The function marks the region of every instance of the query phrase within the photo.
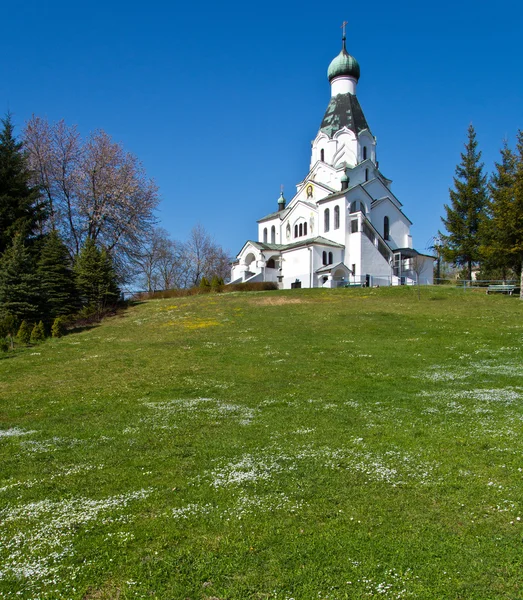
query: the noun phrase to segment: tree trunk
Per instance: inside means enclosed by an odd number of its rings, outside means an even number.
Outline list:
[[[522,260],[522,265],[520,283],[520,300],[523,300],[523,258]]]

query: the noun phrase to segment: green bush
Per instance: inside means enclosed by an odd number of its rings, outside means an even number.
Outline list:
[[[51,331],[51,335],[55,338],[59,338],[66,334],[66,320],[62,317],[56,317],[53,323]]]
[[[5,338],[0,338],[0,352],[7,352],[9,349],[9,343],[7,339]]]
[[[202,289],[205,289],[210,288],[210,284],[206,277],[202,277],[200,281],[199,287]]]
[[[186,289],[177,289],[154,292],[149,293],[145,292],[138,294],[133,299],[138,300],[159,299],[181,297],[187,297],[207,292],[211,289],[207,287],[194,287]],[[250,283],[244,283],[223,285],[221,292],[239,292],[262,291],[278,290],[278,284],[273,282],[254,282]]]
[[[37,324],[35,324],[32,330],[30,338],[31,343],[37,343],[41,342],[45,340],[45,331],[44,326],[42,321],[41,321]]]
[[[26,345],[30,343],[31,335],[31,327],[27,321],[23,320],[18,331],[17,336],[18,342]]]

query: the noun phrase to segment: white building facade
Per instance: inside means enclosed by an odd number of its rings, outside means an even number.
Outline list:
[[[278,201],[278,210],[258,220],[258,241],[247,241],[232,266],[231,282],[274,281],[283,289],[294,287],[334,287],[354,285],[396,285],[417,283],[431,284],[433,280],[433,257],[418,253],[412,246],[410,231],[411,222],[402,210],[402,204],[391,191],[391,181],[380,172],[376,156],[376,140],[370,130],[356,95],[356,89],[360,74],[358,62],[346,51],[344,35],[340,54],[330,64],[328,74],[331,90],[331,98],[316,138],[313,142],[309,174],[297,186],[297,193],[287,205],[282,193]]]

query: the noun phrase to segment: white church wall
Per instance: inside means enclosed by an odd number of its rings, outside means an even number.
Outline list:
[[[371,277],[371,285],[378,285],[382,286],[390,284],[392,273],[392,267],[389,263],[380,253],[372,242],[365,235],[361,235],[361,242],[362,251],[361,264],[361,268],[363,279],[368,273]]]
[[[355,166],[357,163],[358,142],[355,134],[351,131],[345,128],[335,134],[333,140],[336,144],[336,151],[332,159],[332,163],[334,167],[339,167],[346,163],[350,166]]]
[[[390,239],[387,243],[393,248],[402,248],[409,247],[408,242],[408,238],[410,235],[410,224],[406,218],[392,202],[385,200],[372,209],[371,216],[371,222],[379,233],[384,237],[384,219],[386,215],[389,219],[389,233]]]
[[[313,264],[312,247],[302,247],[292,250],[286,251],[283,256],[282,266],[283,284],[283,289],[291,289],[291,283],[295,283],[297,280],[301,282],[301,287],[306,288],[313,287],[312,268]]]

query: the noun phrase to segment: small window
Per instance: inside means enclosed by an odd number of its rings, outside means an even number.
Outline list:
[[[356,264],[352,264],[352,273],[354,277],[356,274]]]
[[[306,237],[307,235],[307,223],[305,222],[303,226],[303,233]]]
[[[350,206],[350,213],[353,213],[357,212],[357,202],[355,201],[353,201]]]
[[[360,210],[364,215],[366,214],[366,210],[365,205],[363,202],[360,202]]]
[[[323,251],[323,254],[322,259],[323,265],[327,265],[327,255],[326,251]]]
[[[363,148],[363,160],[366,160],[367,158],[367,148],[365,145]]]
[[[276,233],[275,226],[272,226],[271,229],[271,243],[273,243],[273,245],[276,241]]]
[[[339,229],[340,225],[340,211],[339,206],[335,206],[334,211],[334,229]]]
[[[384,240],[388,241],[390,238],[390,229],[389,220],[388,216],[385,216],[384,219]]]
[[[331,252],[328,253],[328,257],[329,263],[327,264],[333,264],[333,253]]]
[[[275,268],[275,262],[274,258],[271,258],[267,261],[266,266],[268,268]]]
[[[329,209],[325,209],[324,214],[324,231],[327,232],[330,230],[330,211]]]
[[[325,153],[324,149],[321,149],[320,152],[320,159],[323,163],[325,160]]]
[[[352,221],[351,219],[351,233],[355,233],[358,232],[358,221],[357,219],[353,219]]]
[[[294,235],[296,239],[298,236],[298,226],[296,223],[295,228]]]
[[[365,170],[365,181],[367,182],[369,179],[369,170],[367,167]]]
[[[267,243],[267,228],[264,228],[263,233],[263,242],[266,243]]]
[[[299,225],[299,236],[302,237],[303,235],[303,225],[301,222]]]

